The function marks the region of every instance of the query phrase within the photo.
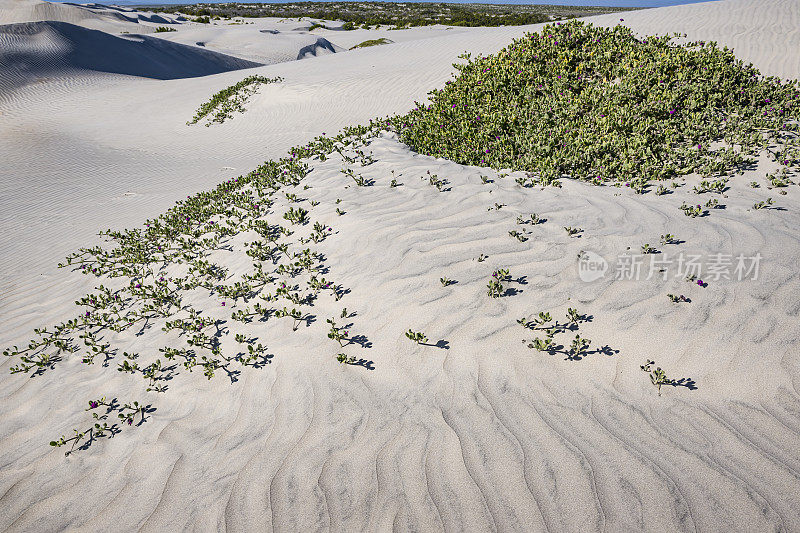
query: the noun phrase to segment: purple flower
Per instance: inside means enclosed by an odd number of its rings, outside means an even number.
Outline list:
[[[95,409],[93,408],[97,408],[99,404],[97,401],[90,401],[90,408]]]
[[[698,279],[697,282],[698,285],[700,286],[704,286],[704,282],[702,280]]]

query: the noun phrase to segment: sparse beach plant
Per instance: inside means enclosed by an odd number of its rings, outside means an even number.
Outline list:
[[[495,298],[499,298],[504,293],[504,288],[501,282],[497,279],[491,279],[487,287],[488,291],[487,293],[490,297]]]
[[[554,349],[554,341],[552,337],[548,337],[541,339],[537,337],[532,340],[530,344],[530,347],[538,351],[543,352],[548,352]]]
[[[753,205],[752,209],[756,210],[767,209],[774,203],[771,197],[765,200],[758,202]]]
[[[427,171],[429,184],[437,188],[438,192],[442,192],[449,189],[445,188],[448,183],[448,181],[444,179],[440,178],[435,174],[431,174],[429,170]]]
[[[94,422],[87,429],[81,430],[74,429],[71,437],[63,436],[56,440],[50,441],[50,447],[63,447],[70,443],[70,449],[64,453],[67,457],[77,449],[86,449],[97,439],[112,437],[122,431],[116,423],[110,424],[108,420],[109,415],[116,413],[118,422],[123,425],[132,426],[139,415],[139,424],[144,423],[146,414],[151,408],[136,401],[120,405],[115,399],[110,401],[104,397],[88,402],[89,406],[85,411],[92,411],[92,418]],[[105,407],[105,412],[94,411]]]
[[[409,329],[405,334],[406,337],[412,341],[418,344],[423,344],[427,342],[427,338],[425,334],[421,332],[414,332],[413,330]]]
[[[572,324],[576,325],[584,320],[584,316],[579,313],[576,309],[572,308],[568,308],[566,314],[568,324]],[[549,322],[549,314],[545,315],[547,316]]]
[[[646,244],[642,245],[641,250],[642,254],[654,254],[661,253],[657,249],[646,243]]]
[[[689,205],[684,202],[680,208],[684,213],[687,216],[694,218],[701,216],[704,212],[701,205]]]
[[[297,309],[293,308],[289,309],[285,308],[275,311],[275,317],[280,318],[287,317],[292,319],[293,323],[292,327],[293,331],[297,330],[300,324],[304,319],[303,313]]]
[[[330,318],[325,321],[330,325],[330,329],[327,336],[331,339],[337,342],[341,348],[345,346],[345,341],[347,341],[348,331],[341,327],[337,326],[334,318]]]
[[[585,356],[587,350],[591,342],[590,340],[582,337],[578,334],[576,334],[572,342],[568,356],[569,359],[580,359]]]
[[[528,238],[525,234],[516,230],[512,230],[508,232],[510,236],[515,238],[520,242],[525,242],[529,239]]]
[[[669,233],[665,234],[660,235],[660,242],[662,245],[677,244],[679,241],[675,236]]]
[[[358,363],[356,357],[352,356],[348,356],[344,353],[339,353],[336,357],[337,361],[342,364],[354,365]]]
[[[308,220],[308,211],[300,206],[296,208],[292,207],[285,213],[282,217],[293,224],[305,224]]]
[[[701,180],[700,184],[694,187],[693,191],[697,194],[709,192],[723,193],[727,188],[728,178],[721,178],[713,181],[707,180]]]
[[[654,361],[648,359],[646,363],[640,366],[642,370],[648,373],[652,384],[657,388],[659,397],[661,394],[661,386],[671,384],[674,381],[667,377],[664,371],[659,367],[653,369]]]

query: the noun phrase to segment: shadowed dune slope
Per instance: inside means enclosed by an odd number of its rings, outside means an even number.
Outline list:
[[[7,89],[26,84],[33,79],[61,76],[72,71],[93,71],[165,80],[194,77],[259,66],[258,63],[218,53],[143,35],[121,37],[63,22],[47,21],[0,26],[0,88]]]
[[[84,6],[76,4],[64,4],[34,0],[0,0],[0,24],[13,24],[26,22],[53,21],[65,22],[103,31],[116,31],[145,32],[152,31],[150,27],[138,25],[137,13],[128,13],[121,9],[106,8],[97,4],[90,6]]]

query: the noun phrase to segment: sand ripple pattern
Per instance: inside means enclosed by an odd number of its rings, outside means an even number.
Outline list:
[[[800,531],[800,267],[800,194],[794,185],[785,197],[746,184],[763,178],[765,168],[732,180],[725,207],[700,220],[685,217],[677,206],[696,197],[687,185],[663,197],[566,181],[561,189],[521,189],[508,177],[415,154],[389,135],[369,146],[378,162],[359,171],[377,182],[372,188],[349,187],[337,158],[316,165],[302,194],[322,203],[311,214],[336,230],[322,245],[333,279],[352,290],[340,303],[357,312],[355,328],[373,344],[358,354],[375,362],[375,371],[339,365],[324,330],[325,308],[308,331],[271,336],[274,363],[259,371],[246,370],[236,384],[186,373],[173,380],[169,394],[149,398],[159,409],[151,422],[68,458],[45,443],[77,425],[76,410],[98,394],[140,395],[140,385],[112,370],[68,360],[39,378],[7,374],[9,362],[0,362],[0,530],[441,531]],[[89,76],[52,80],[0,97],[0,278],[0,345],[24,342],[32,328],[73,316],[72,300],[91,288],[95,281],[52,267],[69,250],[92,243],[97,229],[130,225],[157,214],[178,198],[245,171],[316,134],[407,107],[446,79],[460,51],[492,52],[526,29],[485,29],[259,68],[256,73],[288,80],[260,91],[247,113],[217,128],[187,128],[183,123],[209,94],[240,79],[236,72],[189,80],[156,81]],[[797,11],[794,2],[733,0],[626,14],[626,22],[639,32],[685,31],[695,38],[718,39],[771,74],[797,76]],[[677,235],[684,253],[763,254],[759,281],[715,281],[696,291],[682,279],[583,283],[576,274],[576,256],[587,249],[607,258],[658,240],[663,232]],[[593,316],[580,333],[619,352],[572,361],[527,349],[517,318],[546,309],[561,317],[568,306]],[[638,366],[651,357],[676,377],[692,377],[698,389],[667,388],[659,398]],[[495,267],[526,277],[519,294],[494,300],[485,296],[485,285]],[[535,212],[545,219],[523,244],[508,236],[518,216]],[[439,347],[413,345],[402,334],[408,328],[424,331]],[[427,170],[449,180],[451,190],[441,193],[427,183]],[[747,211],[769,194],[784,211]],[[691,291],[693,304],[675,307],[664,294]],[[582,226],[583,237],[568,239],[561,226]],[[403,186],[389,189],[392,169]],[[442,275],[459,282],[442,288]],[[338,197],[346,216],[333,212]]]

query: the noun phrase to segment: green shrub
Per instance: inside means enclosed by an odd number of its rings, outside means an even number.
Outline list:
[[[380,38],[378,39],[374,39],[365,41],[350,48],[350,50],[367,47],[392,43],[394,41],[384,38]]]
[[[715,43],[677,44],[668,36],[639,39],[627,27],[601,28],[577,21],[547,25],[541,31],[517,40],[493,56],[466,58],[466,64],[455,65],[460,73],[442,89],[431,91],[429,104],[420,104],[408,114],[390,119],[403,141],[418,152],[466,164],[526,170],[536,174],[545,182],[565,176],[597,182],[610,180],[646,182],[696,172],[706,176],[725,173],[747,163],[770,142],[791,147],[780,154],[781,164],[800,164],[798,142],[787,139],[781,132],[798,131],[796,120],[800,118],[800,94],[797,81],[782,82],[775,77],[763,78],[752,65],[746,65],[726,49],[718,49]],[[724,148],[711,149],[714,141],[724,141]]]
[[[160,27],[156,27],[155,31],[156,33],[167,32],[176,32],[177,30],[171,27],[159,26]]]

